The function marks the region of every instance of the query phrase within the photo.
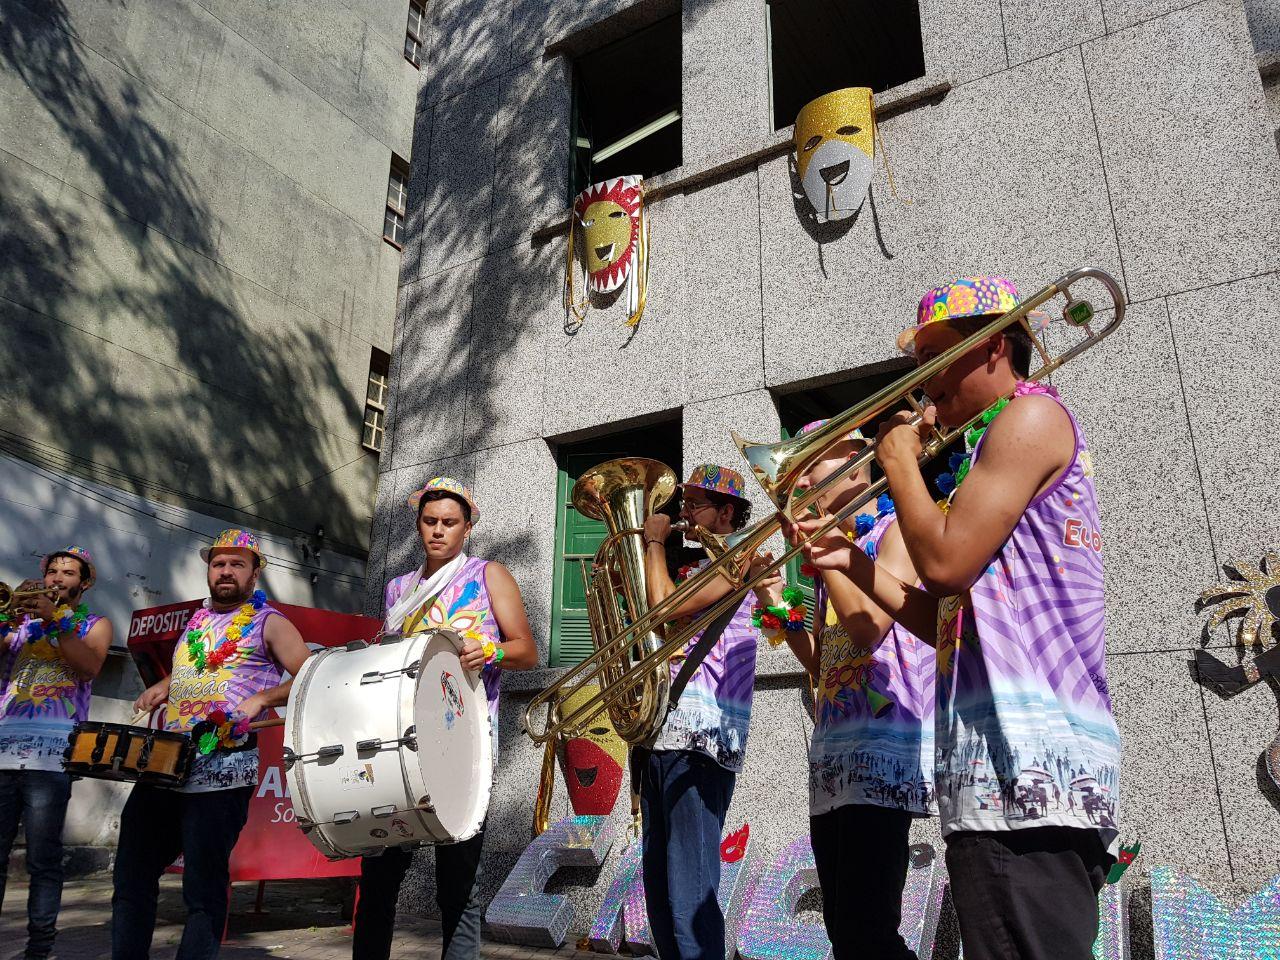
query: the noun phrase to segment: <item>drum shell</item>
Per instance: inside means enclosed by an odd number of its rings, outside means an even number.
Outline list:
[[[331,859],[377,854],[390,847],[458,842],[475,834],[482,825],[492,783],[491,728],[480,676],[462,671],[454,645],[434,632],[363,647],[338,647],[322,650],[306,660],[292,686],[285,727],[286,778],[298,823],[318,850]],[[431,703],[444,662],[466,702],[461,715],[477,748],[473,769],[448,769],[448,765],[430,761],[440,740],[428,716],[419,724],[421,709]],[[451,783],[469,783],[475,794],[459,808],[434,809]],[[313,755],[322,747],[342,746],[341,756],[324,758]],[[417,748],[385,745],[411,734]],[[358,743],[380,739],[380,749],[358,749]],[[381,673],[395,676],[368,679]]]
[[[64,754],[63,769],[74,776],[125,782],[139,782],[157,786],[176,787],[186,783],[192,757],[192,745],[189,735],[124,724],[98,721],[82,721],[76,724],[68,738],[68,747]],[[98,760],[93,759],[94,752],[98,752]],[[102,748],[98,751],[99,740]]]

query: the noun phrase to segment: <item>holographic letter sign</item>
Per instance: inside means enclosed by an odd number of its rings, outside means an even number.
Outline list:
[[[1155,960],[1269,960],[1280,958],[1280,876],[1275,877],[1237,909],[1231,910],[1216,896],[1193,879],[1167,867],[1155,867],[1151,874],[1152,908]]]
[[[546,884],[561,866],[600,866],[608,853],[615,838],[605,816],[574,816],[562,820],[534,839],[521,855],[515,866],[490,904],[485,916],[495,939],[533,946],[557,947],[564,943],[575,912],[566,896],[544,893]]]
[[[805,836],[788,845],[765,872],[758,883],[738,935],[738,950],[744,960],[830,960],[833,951],[823,925],[797,919],[796,908],[802,896],[819,885],[809,836]]]
[[[589,934],[592,951],[616,955],[623,942],[632,955],[653,954],[642,880],[641,843],[633,842],[623,852],[606,896]],[[718,900],[725,919],[726,937],[726,960],[734,955],[735,932],[741,920],[755,872],[756,860],[750,841],[749,825],[744,824],[742,828],[726,836],[721,845],[721,881]]]

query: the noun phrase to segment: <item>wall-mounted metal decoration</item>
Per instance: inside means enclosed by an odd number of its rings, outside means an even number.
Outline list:
[[[577,196],[573,204],[566,254],[566,271],[564,301],[567,313],[566,331],[572,333],[580,327],[591,307],[613,301],[605,299],[626,284],[628,317],[627,326],[635,327],[642,317],[647,296],[649,228],[644,208],[645,187],[641,176],[622,176],[592,184]]]

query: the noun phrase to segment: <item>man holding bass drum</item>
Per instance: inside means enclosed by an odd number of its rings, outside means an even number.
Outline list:
[[[407,635],[434,629],[454,630],[465,639],[459,658],[465,670],[481,671],[494,737],[493,755],[495,763],[501,669],[526,670],[537,666],[537,654],[519,588],[503,564],[468,556],[463,550],[480,513],[470,489],[456,479],[436,476],[408,497],[407,505],[414,510],[426,559],[421,566],[387,584],[385,632]],[[458,843],[436,845],[436,898],[441,912],[444,960],[474,960],[479,957],[482,912],[477,885],[484,833],[483,825],[475,835]],[[379,855],[362,857],[353,943],[353,960],[387,960],[390,954],[399,889],[412,858],[412,851],[393,845]]]

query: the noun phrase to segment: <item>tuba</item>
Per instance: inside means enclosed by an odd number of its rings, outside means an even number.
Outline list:
[[[750,560],[780,528],[783,520],[804,516],[836,482],[873,462],[878,444],[874,440],[819,483],[799,491],[796,486],[818,460],[853,429],[869,424],[904,402],[913,410],[918,423],[925,409],[917,395],[932,378],[990,337],[1020,324],[1041,363],[1026,379],[1040,381],[1111,334],[1125,318],[1125,299],[1117,281],[1104,271],[1088,267],[1077,269],[1045,287],[986,326],[809,434],[771,444],[752,444],[733,434],[742,455],[778,510],[770,517],[707,546],[713,560],[659,603],[628,619],[613,618],[604,637],[592,636],[597,650],[532,699],[525,713],[525,730],[537,744],[566,730],[578,729],[607,709],[612,714],[620,702],[634,712],[633,728],[655,730],[665,718],[665,690],[662,715],[643,717],[638,712],[659,698],[639,695],[653,672],[665,675],[668,659],[724,612],[739,605],[757,581],[780,570],[803,549],[793,547],[749,579],[745,576]],[[1062,316],[1067,324],[1084,332],[1084,338],[1056,354],[1050,351],[1031,321],[1030,313],[1060,294],[1066,298]],[[718,576],[735,585],[726,595],[666,635],[665,642],[654,644],[655,633],[674,611]],[[1087,278],[1100,282],[1112,302],[1113,317],[1095,330],[1093,305],[1070,292],[1073,285]],[[825,521],[812,538],[817,539],[860,511],[888,487],[883,476]],[[977,422],[980,416],[950,430],[935,425],[922,445],[921,465],[933,459]],[[600,683],[600,691],[563,717],[554,705],[573,690],[592,682]],[[540,730],[532,726],[533,711],[548,703],[547,722]],[[632,653],[641,648],[648,652],[637,658]],[[632,741],[614,721],[625,740]]]

